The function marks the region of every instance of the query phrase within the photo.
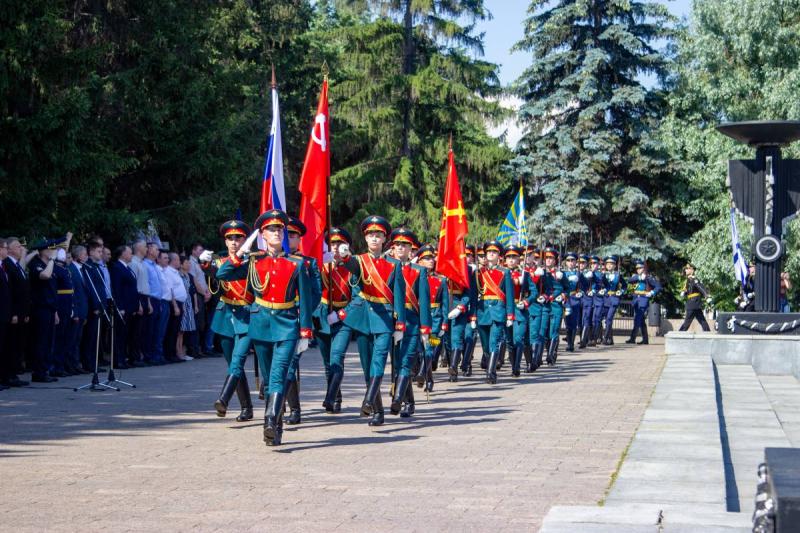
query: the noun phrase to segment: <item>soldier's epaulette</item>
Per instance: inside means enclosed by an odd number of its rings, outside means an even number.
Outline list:
[[[259,259],[267,255],[265,250],[259,250],[258,251],[252,252],[248,255],[256,259]]]
[[[415,263],[409,263],[411,267],[421,272],[427,272],[428,269],[427,268],[422,266]]]
[[[510,270],[506,267],[502,266],[498,266],[497,269],[504,273],[509,271]]]
[[[298,257],[294,255],[287,255],[286,258],[287,259],[298,265],[302,266],[304,263],[304,259],[302,256]]]

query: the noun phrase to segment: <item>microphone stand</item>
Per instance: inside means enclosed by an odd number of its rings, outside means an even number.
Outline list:
[[[73,389],[76,392],[80,390],[101,391],[109,389],[120,391],[120,389],[108,384],[108,382],[100,383],[98,376],[100,345],[100,332],[102,322],[98,316],[96,339],[95,366],[91,381],[89,384]],[[98,302],[103,302],[87,270],[86,277],[93,292]],[[110,318],[106,311],[105,307],[101,305],[101,309],[103,316],[107,322],[111,322]],[[112,368],[113,366],[113,341],[112,343]],[[96,268],[94,267],[88,267],[84,264],[81,268]],[[112,334],[113,337],[113,329]]]
[[[117,307],[115,301],[112,296],[109,305],[111,313],[110,319],[111,335],[111,349],[109,370],[107,380],[101,383],[100,385],[111,386],[111,384],[118,384],[127,386],[131,388],[136,388],[136,385],[122,380],[117,379],[114,370],[115,346],[114,340],[115,330],[114,325],[115,315],[118,315],[124,326],[125,324],[124,319]],[[119,391],[119,388],[115,389]]]

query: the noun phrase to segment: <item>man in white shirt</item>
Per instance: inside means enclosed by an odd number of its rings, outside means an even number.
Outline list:
[[[188,296],[186,288],[178,270],[180,267],[180,258],[178,254],[173,252],[167,255],[167,264],[163,267],[163,271],[165,282],[162,298],[169,303],[170,314],[164,340],[164,351],[165,359],[170,362],[183,362],[184,360],[177,357],[176,350],[177,337],[180,330],[180,326],[182,317],[183,306]]]

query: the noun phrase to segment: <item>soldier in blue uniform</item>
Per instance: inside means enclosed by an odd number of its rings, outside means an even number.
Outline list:
[[[617,256],[611,255],[604,258],[605,268],[605,287],[604,302],[602,314],[605,321],[605,329],[603,339],[603,345],[613,345],[613,320],[622,296],[627,290],[627,283],[625,279],[617,270],[618,260]]]
[[[332,341],[331,354],[331,388],[338,386],[342,379],[344,355],[351,338],[355,336],[367,388],[361,411],[362,416],[371,416],[369,426],[383,425],[384,413],[380,389],[390,345],[397,346],[403,339],[405,327],[405,283],[400,262],[382,255],[383,246],[392,227],[384,217],[373,215],[365,218],[360,225],[367,244],[368,253],[349,257],[345,264],[351,275],[349,283],[352,288],[352,298],[349,304],[338,312],[343,325]]]
[[[505,254],[505,265],[509,269],[512,280],[515,310],[514,311],[515,316],[511,331],[511,345],[510,356],[512,377],[519,377],[521,373],[521,364],[529,332],[529,307],[535,303],[538,296],[538,290],[529,273],[524,269],[520,263],[524,251],[523,247],[512,245],[507,248]]]
[[[649,272],[645,260],[635,260],[636,273],[628,280],[628,284],[633,286],[633,297],[634,322],[630,337],[625,343],[632,344],[636,342],[637,330],[641,330],[642,335],[642,339],[638,344],[649,344],[648,334],[646,322],[646,318],[651,299],[656,296],[661,289],[661,285]]]
[[[602,343],[601,337],[603,314],[603,309],[605,301],[606,287],[606,279],[603,273],[600,256],[592,255],[590,258],[589,272],[590,271],[588,296],[591,296],[592,304],[592,330],[589,341],[589,346],[595,347],[598,343]]]
[[[592,324],[593,300],[592,286],[594,277],[593,273],[589,267],[589,256],[585,254],[581,254],[578,258],[578,266],[577,270],[581,278],[581,286],[583,291],[583,295],[581,299],[580,326],[580,337],[579,348],[583,349],[588,346],[591,338]]]
[[[389,412],[396,415],[401,413],[404,418],[414,414],[415,406],[412,386],[410,388],[411,372],[416,362],[420,340],[424,349],[428,349],[432,325],[430,291],[427,268],[410,262],[412,245],[418,240],[411,230],[401,227],[392,231],[389,239],[394,258],[401,263],[405,286],[405,330],[399,349],[394,349],[393,364],[396,374],[394,393]]]
[[[312,309],[316,311],[320,304],[322,292],[322,281],[320,269],[316,258],[303,255],[299,251],[301,240],[307,230],[302,221],[298,217],[289,216],[289,222],[286,229],[288,236],[289,247],[291,256],[302,259],[311,282],[311,301]],[[290,409],[289,415],[286,419],[287,425],[295,425],[301,423],[301,410],[299,394],[299,364],[302,353],[295,353],[292,357],[287,377],[286,394],[286,402]]]
[[[247,289],[247,278],[231,280],[219,280],[217,291],[222,291],[214,313],[210,327],[218,337],[228,369],[221,393],[214,404],[217,416],[224,417],[235,390],[242,410],[235,420],[241,422],[253,419],[253,406],[245,371],[245,364],[251,345],[248,333],[250,317],[250,306],[255,299]],[[249,226],[240,220],[228,220],[219,227],[219,234],[225,241],[227,256],[213,261],[212,251],[205,250],[199,257],[202,269],[211,276],[215,277],[222,265],[230,263],[236,255],[250,232]],[[209,283],[209,288],[215,284]]]
[[[563,273],[567,287],[567,299],[565,303],[565,316],[567,352],[574,352],[574,347],[578,329],[581,324],[582,312],[583,308],[582,303],[585,292],[585,279],[577,266],[578,255],[573,252],[566,252],[564,259],[564,268]]]
[[[529,325],[528,330],[528,342],[530,347],[531,355],[526,368],[526,373],[533,373],[542,365],[545,342],[542,330],[542,324],[547,298],[544,294],[545,271],[539,264],[540,252],[535,246],[529,253],[530,260],[526,263],[529,265],[526,270],[531,280],[531,284],[535,287],[537,296],[531,303],[528,308]],[[549,309],[547,316],[549,318]]]
[[[483,249],[485,253],[485,265],[475,272],[477,292],[477,320],[478,330],[484,352],[488,349],[490,353],[487,360],[486,373],[486,382],[492,384],[497,383],[497,363],[499,359],[500,346],[503,335],[503,330],[509,328],[513,325],[515,314],[513,298],[513,282],[509,271],[498,265],[500,257],[504,251],[503,245],[497,241],[489,241],[484,244]]]
[[[425,349],[424,357],[417,375],[417,384],[420,388],[426,381],[432,383],[432,364],[437,350],[437,346],[441,346],[445,338],[450,336],[449,323],[446,314],[450,307],[450,296],[448,288],[448,279],[442,275],[435,272],[435,251],[431,245],[426,244],[417,251],[417,263],[428,270],[428,280],[430,299],[431,327],[430,341]],[[463,338],[452,340],[452,357],[451,364],[458,364],[457,359],[463,352]],[[453,372],[449,370],[450,376],[450,381],[454,381]],[[461,341],[456,348],[455,341]],[[457,375],[457,365],[454,371]]]
[[[547,345],[547,352],[546,361],[549,366],[554,366],[557,360],[559,341],[559,332],[564,311],[564,304],[567,298],[567,290],[566,279],[563,273],[558,267],[559,252],[553,246],[547,246],[542,254],[544,259],[544,272],[543,293],[546,298],[543,307],[541,331]]]
[[[264,439],[267,445],[279,445],[282,439],[284,395],[291,358],[296,353],[301,353],[307,349],[312,333],[312,312],[311,281],[302,259],[287,255],[283,250],[284,231],[289,221],[284,211],[273,209],[261,214],[255,224],[256,229],[233,256],[218,269],[217,278],[224,281],[248,279],[248,289],[254,293],[255,301],[250,307],[250,317],[248,335],[254,347],[264,379],[269,379],[267,390],[268,398],[264,422]],[[260,231],[268,250],[251,253],[245,258]]]
[[[352,239],[349,233],[343,228],[331,228],[329,239],[332,250],[332,262],[324,264],[323,291],[320,303],[312,316],[315,327],[315,335],[317,339],[325,370],[327,385],[323,406],[328,414],[340,413],[342,400],[341,391],[341,378],[332,386],[331,355],[332,341],[343,325],[338,313],[349,304],[351,297],[350,273],[345,266],[345,261],[351,256]]]
[[[54,275],[55,261],[54,257],[56,245],[65,240],[61,238],[42,241],[31,247],[39,253],[28,262],[28,267],[31,290],[33,339],[34,339],[32,378],[32,382],[51,382],[58,381],[57,377],[51,376],[49,370],[53,363],[53,353],[55,330],[60,321],[57,311],[57,285]]]

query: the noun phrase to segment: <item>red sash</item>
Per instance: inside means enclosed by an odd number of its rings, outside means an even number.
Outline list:
[[[334,286],[334,289],[339,291],[339,292],[344,298],[349,299],[350,295],[349,286],[346,279],[339,273],[335,265],[332,264],[330,274],[331,272],[331,280]],[[335,299],[335,294],[331,294],[330,302]]]
[[[500,299],[505,300],[505,295],[503,291],[499,287],[493,279],[490,274],[491,271],[487,270],[482,273],[484,285],[488,285],[491,290],[497,295],[498,295]]]
[[[420,312],[420,306],[419,301],[413,289],[413,283],[408,283],[408,280],[406,280],[405,287],[406,301],[410,303],[414,311],[418,313]],[[413,268],[409,267],[413,273]]]
[[[361,268],[366,271],[370,282],[383,296],[391,304],[393,304],[393,293],[381,276],[376,267],[372,258],[369,254],[363,254],[358,257]]]

